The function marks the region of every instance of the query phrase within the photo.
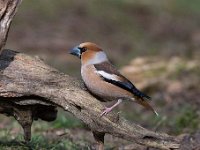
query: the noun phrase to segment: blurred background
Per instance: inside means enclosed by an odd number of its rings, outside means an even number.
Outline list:
[[[86,41],[90,41],[98,44],[106,51],[113,64],[117,66],[125,76],[135,83],[137,87],[152,97],[151,103],[161,116],[158,117],[134,103],[125,102],[114,111],[119,112],[124,117],[149,129],[174,135],[180,135],[187,133],[194,133],[200,130],[200,77],[200,0],[164,0],[160,1],[154,0],[100,0],[75,0],[61,0],[57,1],[53,0],[35,0],[30,1],[24,0],[19,8],[11,26],[6,46],[7,48],[19,51],[31,55],[38,56],[48,64],[67,74],[80,78],[80,60],[68,54],[68,50],[78,44]],[[60,110],[56,122],[48,123],[41,121],[34,122],[32,129],[33,133],[33,139],[29,146],[33,149],[89,149],[94,142],[91,134],[87,128],[78,120],[69,114]],[[0,145],[1,149],[28,149],[23,145],[16,145],[15,142],[23,139],[21,128],[13,118],[7,118],[0,114]],[[123,148],[131,143],[117,138],[106,136],[106,149],[114,149]]]

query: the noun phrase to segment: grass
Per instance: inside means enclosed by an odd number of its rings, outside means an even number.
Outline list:
[[[33,130],[42,131],[43,131],[50,128],[58,129],[59,128],[68,128],[66,129],[73,128],[84,128],[84,126],[81,121],[77,119],[70,114],[61,110],[60,109],[56,120],[52,122],[47,122],[39,120],[40,121],[35,121],[33,124]]]
[[[56,120],[52,122],[47,122],[39,120],[40,121],[34,121],[33,125],[32,126],[32,138],[31,142],[27,143],[24,143],[22,130],[20,126],[17,121],[12,118],[8,121],[8,123],[10,125],[6,125],[5,129],[1,130],[0,131],[0,149],[3,150],[26,150],[30,149],[37,150],[37,149],[44,150],[48,149],[49,150],[64,150],[69,149],[76,150],[80,149],[80,141],[76,143],[72,142],[70,139],[66,138],[57,138],[53,137],[43,136],[43,132],[47,132],[49,130],[63,129],[78,128],[84,128],[83,124],[77,119],[70,114],[60,110],[58,116]],[[64,134],[65,134],[69,133],[65,130],[64,131],[63,130]],[[4,117],[0,117],[2,122],[5,117]]]
[[[80,120],[77,119],[70,114],[62,111],[58,116],[56,121],[53,122],[52,125],[54,128],[82,128],[84,127]]]
[[[47,150],[45,149],[52,150],[64,150],[69,149],[73,150],[80,149],[80,147],[76,144],[67,139],[59,139],[52,141],[42,136],[37,134],[36,136],[35,133],[32,137],[32,140],[28,143],[24,143],[23,141],[23,137],[20,133],[14,140],[7,138],[2,140],[1,138],[0,146],[1,150],[21,150],[29,150],[31,149],[36,150],[40,149],[41,150]],[[9,133],[6,135],[10,137],[11,136]]]
[[[190,109],[190,107],[188,108],[183,109],[181,113],[176,118],[175,124],[176,130],[176,132],[180,133],[187,129],[191,131],[189,132],[193,132],[196,131],[199,127],[199,123],[200,123],[199,121],[200,119],[197,113],[197,109],[196,111],[195,109],[191,107]]]

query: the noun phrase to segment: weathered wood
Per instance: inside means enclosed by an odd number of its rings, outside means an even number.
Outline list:
[[[65,110],[70,112],[76,117],[83,121],[92,131],[103,134],[106,133],[131,141],[135,142],[139,144],[162,149],[178,149],[180,145],[180,141],[174,137],[163,133],[157,133],[148,130],[134,123],[130,123],[126,120],[120,116],[111,113],[103,117],[100,117],[101,112],[105,109],[101,102],[96,99],[87,92],[82,82],[67,75],[66,75],[47,65],[42,61],[40,59],[31,57],[27,55],[9,50],[4,50],[0,57],[0,98],[10,98],[9,102],[10,101],[15,102],[16,98],[20,99],[24,97],[37,97],[37,101],[41,101],[45,103],[51,103],[58,106],[63,108]],[[66,65],[66,70],[68,69]]]
[[[0,52],[1,54],[1,49],[2,49],[6,42],[7,36],[9,29],[11,23],[14,16],[16,12],[17,6],[20,4],[21,0],[0,0]]]
[[[96,150],[104,150],[104,139],[105,133],[102,133],[96,132],[94,130],[93,135],[97,145],[96,146]]]
[[[30,111],[32,110],[28,108],[24,108],[20,109],[19,108],[13,107],[14,111],[14,115],[15,119],[19,122],[22,127],[24,131],[24,137],[25,141],[30,141],[31,139],[31,128],[33,120],[32,113],[34,112]]]
[[[57,110],[55,106],[51,105],[44,105],[44,103],[36,102],[37,101],[33,99],[21,98],[16,98],[13,102],[13,98],[6,98],[0,97],[0,113],[9,116],[13,116],[19,123],[22,127],[24,131],[24,138],[26,142],[30,141],[31,139],[31,127],[33,120],[36,120],[41,119],[45,121],[53,121],[56,119],[57,115]],[[23,102],[25,101],[29,102],[27,103]]]

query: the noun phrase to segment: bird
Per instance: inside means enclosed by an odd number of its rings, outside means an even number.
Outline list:
[[[135,102],[139,104],[152,111],[158,116],[158,114],[148,102],[151,98],[136,88],[134,84],[119,72],[114,65],[112,65],[103,49],[101,47],[94,43],[90,42],[85,42],[78,45],[71,49],[69,53],[80,58],[81,60],[81,75],[84,83],[87,88],[91,94],[97,96],[100,100],[104,102],[113,101],[117,101],[115,104],[110,107],[106,107],[104,111],[100,114],[101,117],[108,114],[110,112],[124,100],[130,100]]]

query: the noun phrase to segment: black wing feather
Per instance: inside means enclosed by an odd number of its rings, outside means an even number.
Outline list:
[[[115,85],[132,93],[136,96],[143,99],[145,98],[146,99],[151,99],[150,97],[140,91],[126,78],[120,74],[117,70],[117,69],[113,68],[115,67],[113,66],[108,62],[102,62],[104,63],[96,64],[93,66],[95,67],[97,71],[103,71],[110,74],[114,74],[122,78],[124,80],[122,81],[118,81],[106,78],[102,76],[100,76],[104,79],[103,80],[107,82]]]
[[[130,82],[122,82],[114,80],[112,80],[105,78],[102,76],[101,76],[104,80],[105,81],[107,82],[115,85],[122,88],[123,89],[124,89],[132,93],[136,96],[140,98],[145,98],[150,100],[152,98],[148,96],[140,91]]]

